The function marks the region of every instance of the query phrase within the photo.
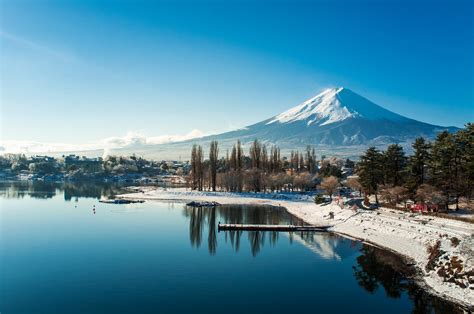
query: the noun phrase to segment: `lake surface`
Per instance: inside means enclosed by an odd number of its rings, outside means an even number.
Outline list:
[[[301,223],[279,207],[227,206],[210,209],[188,207],[181,203],[146,202],[141,204],[118,205],[98,203],[100,195],[111,195],[120,191],[121,187],[89,184],[49,184],[39,183],[0,183],[0,309],[1,313],[277,313],[285,312],[328,313],[454,313],[456,308],[440,299],[429,296],[404,275],[409,272],[397,256],[329,233],[221,232],[217,232],[217,222],[286,224]]]

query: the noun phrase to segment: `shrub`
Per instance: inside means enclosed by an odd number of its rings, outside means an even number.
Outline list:
[[[320,194],[319,194],[315,196],[314,200],[316,204],[321,204],[325,202],[325,198]]]
[[[433,245],[428,245],[427,249],[427,253],[429,254],[427,266],[425,267],[426,271],[430,271],[433,270],[439,257],[445,252],[441,250],[440,249],[441,243],[439,240]]]
[[[452,238],[451,239],[451,244],[453,247],[457,247],[459,245],[460,241],[458,238],[454,237]]]

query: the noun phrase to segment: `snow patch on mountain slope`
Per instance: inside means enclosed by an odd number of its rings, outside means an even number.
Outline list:
[[[276,122],[285,123],[289,123],[297,121],[306,120],[308,126],[316,123],[319,125],[325,125],[345,120],[346,119],[358,115],[356,111],[351,111],[345,106],[341,102],[336,96],[344,88],[334,88],[326,90],[314,97],[297,106],[290,109],[276,116],[266,124],[271,124]]]

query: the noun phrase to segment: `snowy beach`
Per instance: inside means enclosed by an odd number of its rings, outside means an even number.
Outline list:
[[[472,311],[474,307],[474,225],[470,223],[384,208],[374,211],[355,209],[348,205],[342,208],[334,202],[329,204],[316,205],[310,195],[304,194],[274,193],[248,193],[204,192],[190,191],[183,188],[170,189],[154,188],[146,188],[132,193],[119,195],[120,198],[132,199],[166,201],[214,201],[221,204],[262,205],[280,206],[286,208],[288,212],[313,225],[331,225],[330,231],[360,240],[393,251],[406,257],[418,270],[420,283],[429,289],[432,293],[462,305]]]

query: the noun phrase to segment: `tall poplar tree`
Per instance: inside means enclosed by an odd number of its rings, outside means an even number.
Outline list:
[[[210,145],[209,160],[209,174],[210,186],[212,190],[212,191],[216,191],[217,172],[218,162],[218,153],[219,151],[218,146],[218,142],[216,141],[212,141]]]

